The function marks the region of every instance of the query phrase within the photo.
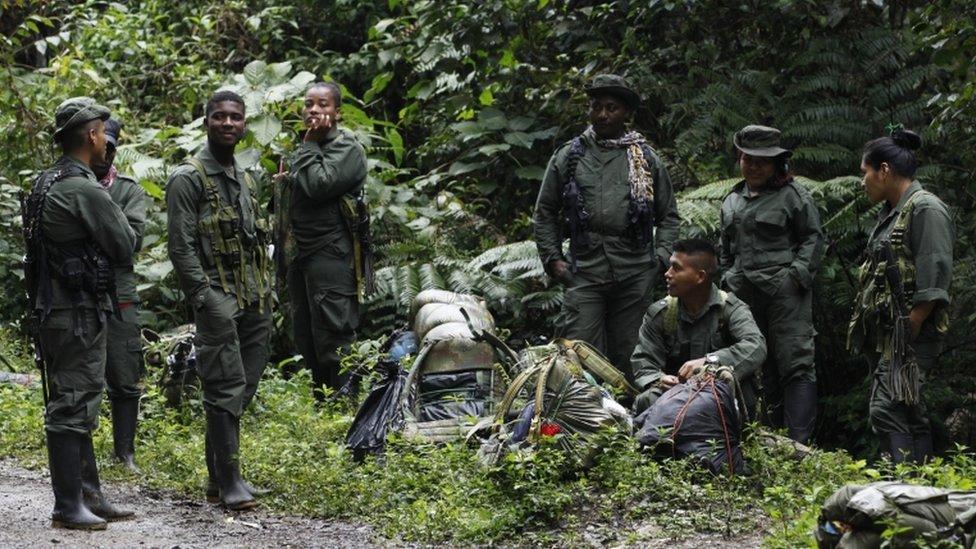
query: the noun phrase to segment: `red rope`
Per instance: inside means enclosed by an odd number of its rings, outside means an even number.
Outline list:
[[[712,393],[714,397],[716,406],[721,420],[723,432],[726,444],[727,460],[730,472],[730,476],[734,477],[733,456],[730,437],[727,424],[716,387],[714,376],[709,380],[711,387]]]
[[[690,395],[688,399],[676,415],[672,428],[672,456],[676,457],[676,441],[680,428],[687,413],[687,410],[690,405],[701,392],[704,388],[704,386],[696,386],[692,395]]]
[[[715,378],[711,376],[706,379],[701,379],[695,389],[686,402],[681,408],[676,416],[672,430],[672,456],[676,457],[676,441],[681,425],[682,425],[690,405],[705,388],[706,386],[711,389],[721,422],[724,436],[727,456],[727,461],[730,472],[730,476],[734,476],[733,457],[732,445],[727,423],[715,384]]]

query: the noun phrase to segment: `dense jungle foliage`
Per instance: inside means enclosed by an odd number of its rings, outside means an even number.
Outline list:
[[[276,170],[280,156],[295,146],[300,97],[310,81],[327,78],[342,83],[344,121],[367,147],[370,169],[368,191],[378,246],[380,292],[368,302],[362,338],[378,337],[405,320],[406,305],[420,289],[438,287],[482,294],[515,344],[551,334],[561,302],[561,287],[546,280],[531,241],[531,208],[551,151],[585,128],[583,83],[597,72],[626,73],[645,97],[633,123],[663,156],[678,190],[684,233],[716,238],[717,206],[737,176],[730,136],[747,122],[778,126],[795,151],[791,166],[817,198],[829,241],[815,291],[820,412],[816,438],[821,446],[848,449],[855,459],[874,459],[877,449],[867,424],[868,364],[844,350],[844,334],[854,292],[854,270],[876,212],[863,197],[857,176],[862,144],[898,123],[923,134],[919,179],[951,206],[957,231],[951,330],[939,372],[930,372],[932,412],[941,417],[973,403],[976,387],[970,366],[976,358],[976,215],[976,96],[976,4],[966,0],[780,0],[615,2],[532,0],[349,1],[265,0],[103,2],[0,0],[0,258],[0,319],[15,328],[3,340],[13,341],[24,317],[18,191],[58,155],[50,140],[54,108],[69,95],[90,95],[109,105],[126,124],[117,162],[140,180],[154,203],[137,269],[145,325],[162,330],[187,320],[166,251],[164,187],[168,171],[203,143],[202,104],[217,87],[230,86],[247,98],[249,132],[238,151],[239,160],[260,176]],[[819,496],[778,485],[791,517],[811,517]],[[293,352],[283,330],[275,339],[275,357],[286,363]],[[827,453],[839,470],[859,471],[864,463]],[[268,400],[289,383],[274,374]],[[496,539],[499,535],[480,533],[461,539]],[[298,510],[331,514],[296,502]],[[623,468],[621,457],[605,466]],[[952,447],[943,432],[941,448]]]

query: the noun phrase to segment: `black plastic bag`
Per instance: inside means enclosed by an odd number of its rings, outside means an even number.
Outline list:
[[[415,354],[417,350],[415,333],[407,331],[395,333],[391,338],[387,349],[390,355],[378,363],[376,369],[383,374],[383,378],[376,382],[358,410],[347,434],[346,444],[353,452],[355,460],[359,461],[369,454],[379,454],[384,450],[387,436],[391,430],[397,430],[402,422],[401,398],[407,375],[400,365],[400,359],[409,354]]]
[[[733,474],[744,474],[745,465],[740,443],[741,439],[741,425],[737,415],[733,392],[729,385],[709,375],[676,385],[663,394],[650,408],[639,416],[635,422],[640,428],[637,438],[640,443],[660,454],[697,459],[701,465],[716,473],[726,470]]]

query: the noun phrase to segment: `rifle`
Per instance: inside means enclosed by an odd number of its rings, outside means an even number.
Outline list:
[[[39,313],[35,306],[36,300],[36,288],[37,278],[36,267],[37,263],[36,250],[31,250],[34,239],[33,227],[29,227],[28,221],[30,218],[27,195],[22,189],[19,196],[22,218],[24,222],[25,242],[27,250],[23,260],[23,265],[28,302],[26,315],[31,340],[34,363],[40,372],[43,401],[46,407],[49,401],[49,393],[47,381],[45,362],[43,356],[40,335],[40,322]]]
[[[892,297],[892,308],[890,312],[893,322],[891,338],[891,350],[889,380],[893,395],[899,400],[909,405],[917,404],[919,400],[920,378],[918,365],[909,342],[911,330],[904,286],[897,260],[890,242],[886,240],[881,247],[880,252],[885,263],[884,275]]]

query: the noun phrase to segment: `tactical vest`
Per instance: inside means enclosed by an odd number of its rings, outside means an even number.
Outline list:
[[[583,194],[575,175],[577,165],[585,153],[586,147],[581,135],[570,141],[570,148],[567,157],[567,179],[562,191],[563,205],[563,226],[569,230],[571,271],[575,273],[577,269],[577,254],[587,251],[590,245],[589,233],[589,213],[586,206]],[[652,242],[654,221],[653,212],[653,186],[647,189],[645,201],[638,203],[631,194],[628,210],[625,234],[636,247],[643,247]],[[631,158],[627,152],[630,171],[637,169],[647,170],[652,153],[649,146],[643,144],[639,147],[640,153]]]
[[[42,323],[53,308],[53,280],[57,279],[62,289],[67,292],[74,309],[73,328],[75,335],[85,335],[85,327],[81,320],[81,310],[86,296],[96,305],[108,295],[117,311],[114,271],[107,256],[90,240],[82,239],[65,242],[53,242],[44,235],[42,218],[47,195],[56,183],[73,176],[85,175],[85,171],[64,157],[55,166],[44,172],[36,179],[29,195],[25,198],[21,194],[23,232],[26,248],[24,264],[30,311],[40,308],[37,318]],[[104,321],[104,313],[99,309],[100,320]]]
[[[919,190],[909,197],[898,214],[889,237],[880,241],[880,246],[870,252],[870,256],[861,266],[858,273],[860,290],[855,301],[855,309],[848,331],[848,348],[857,351],[863,349],[864,342],[873,343],[873,350],[887,356],[890,352],[890,338],[883,336],[890,333],[898,317],[909,315],[916,287],[916,270],[913,254],[905,238],[910,226],[911,216],[916,200],[924,195],[930,196],[929,191]],[[885,274],[887,263],[878,251],[890,246],[898,266],[904,293],[903,302],[908,310],[899,310]],[[934,322],[938,331],[943,334],[948,328],[948,311],[940,306],[935,312]]]
[[[677,339],[680,307],[678,297],[668,296],[665,299],[667,303],[664,310],[663,327],[666,341],[672,350],[675,345]],[[728,325],[728,309],[726,305],[729,293],[719,289],[720,305],[718,328],[720,334],[730,340],[727,333]],[[675,358],[670,351],[668,357],[667,371],[676,372],[684,362],[691,359],[690,352],[682,349]]]
[[[270,295],[270,262],[267,248],[270,236],[268,221],[260,215],[259,204],[255,195],[255,186],[249,174],[245,172],[242,191],[247,193],[255,220],[255,234],[250,234],[244,226],[241,212],[232,205],[225,204],[214,181],[206,172],[202,162],[197,158],[191,158],[189,162],[200,176],[203,187],[203,201],[209,204],[210,212],[200,217],[198,224],[203,259],[207,267],[216,268],[223,292],[236,294],[239,307],[244,308],[247,300],[245,296],[249,290],[257,294],[259,310],[264,313],[265,302]],[[249,268],[253,274],[253,280],[256,287],[252,287],[248,274]]]

